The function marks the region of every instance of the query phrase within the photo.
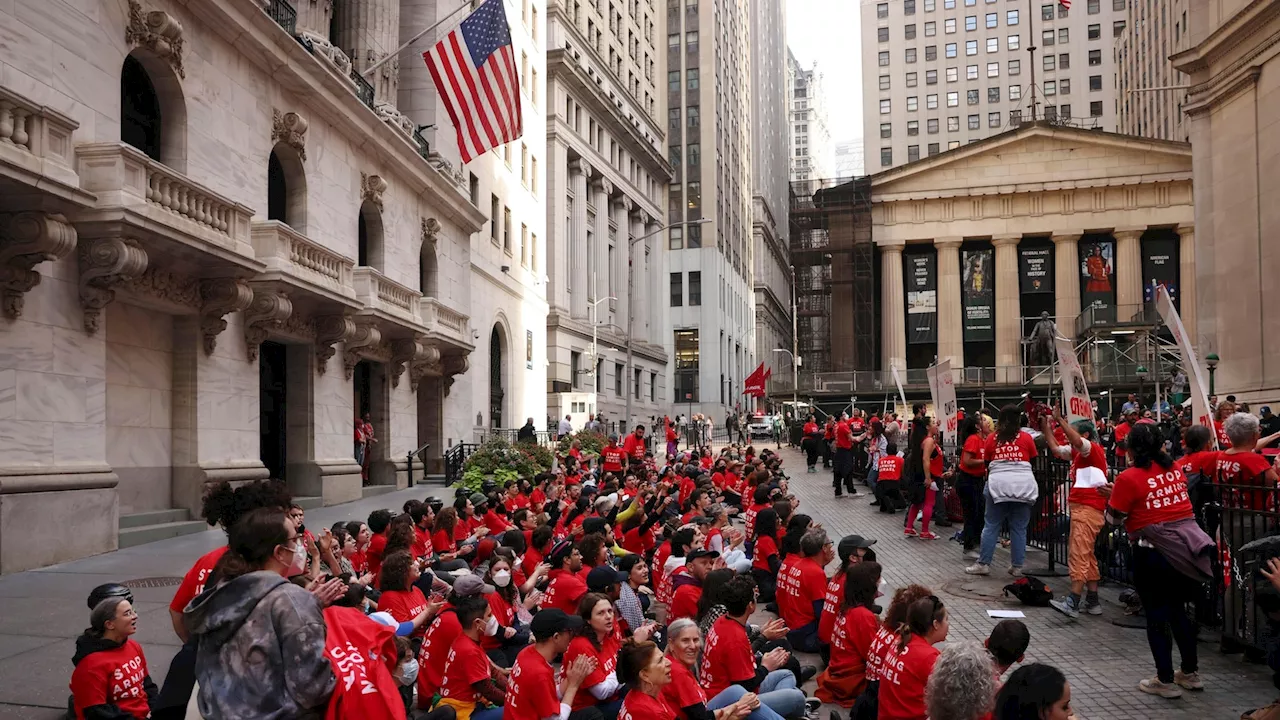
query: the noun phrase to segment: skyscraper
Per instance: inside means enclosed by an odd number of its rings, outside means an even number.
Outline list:
[[[1127,17],[1112,21],[1115,41],[1116,75],[1118,106],[1118,128],[1120,132],[1161,139],[1189,141],[1189,131],[1182,108],[1187,94],[1185,77],[1174,69],[1171,56],[1189,47],[1188,20],[1188,0],[1133,0]]]
[[[787,96],[790,108],[792,145],[791,162],[791,179],[795,181],[830,178],[834,172],[834,152],[826,112],[822,73],[818,71],[816,63],[808,69],[803,68],[788,49],[788,78],[790,91]]]

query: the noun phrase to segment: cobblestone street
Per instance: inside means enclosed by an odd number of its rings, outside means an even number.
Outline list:
[[[1180,700],[1167,700],[1142,693],[1136,688],[1141,679],[1155,675],[1143,629],[1123,628],[1112,623],[1124,614],[1117,600],[1120,587],[1106,584],[1100,589],[1105,614],[1100,617],[1083,616],[1074,622],[1050,608],[1025,607],[1012,598],[1002,599],[1001,588],[1011,580],[1005,572],[1009,565],[1008,551],[998,549],[990,578],[965,576],[960,544],[949,539],[959,527],[935,529],[941,539],[927,542],[902,536],[904,514],[883,515],[868,505],[871,499],[865,487],[859,484],[859,495],[837,499],[832,496],[830,469],[807,475],[802,454],[784,447],[785,466],[792,478],[792,490],[801,501],[799,511],[820,521],[834,539],[854,533],[878,539],[875,549],[884,569],[888,597],[898,587],[914,582],[930,587],[950,609],[950,639],[984,640],[997,621],[987,616],[989,609],[1018,609],[1024,611],[1032,639],[1025,661],[1051,663],[1066,674],[1072,689],[1072,705],[1079,720],[1229,719],[1272,701],[1276,695],[1266,666],[1245,663],[1239,655],[1219,655],[1215,638],[1200,641],[1200,672],[1207,690],[1198,693],[1186,692]],[[1046,554],[1029,548],[1026,566],[1030,574],[1046,562]],[[1059,597],[1069,589],[1066,577],[1041,577]]]

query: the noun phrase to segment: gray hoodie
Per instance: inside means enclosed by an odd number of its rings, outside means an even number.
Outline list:
[[[322,718],[335,685],[335,676],[325,653],[326,630],[320,606],[310,592],[291,583],[272,571],[257,571],[211,586],[193,600],[184,611],[184,622],[197,646],[196,673],[199,684],[199,709],[203,717],[218,720],[305,718]]]

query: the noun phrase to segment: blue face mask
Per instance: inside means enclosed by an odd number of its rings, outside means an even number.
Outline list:
[[[408,659],[398,668],[396,678],[403,686],[412,686],[415,682],[419,672],[419,668],[418,661],[413,658]]]

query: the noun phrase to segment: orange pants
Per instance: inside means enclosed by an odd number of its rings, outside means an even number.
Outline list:
[[[1070,506],[1070,528],[1068,566],[1070,579],[1074,581],[1095,582],[1101,579],[1094,549],[1096,538],[1104,523],[1103,511],[1085,504],[1073,503]]]

